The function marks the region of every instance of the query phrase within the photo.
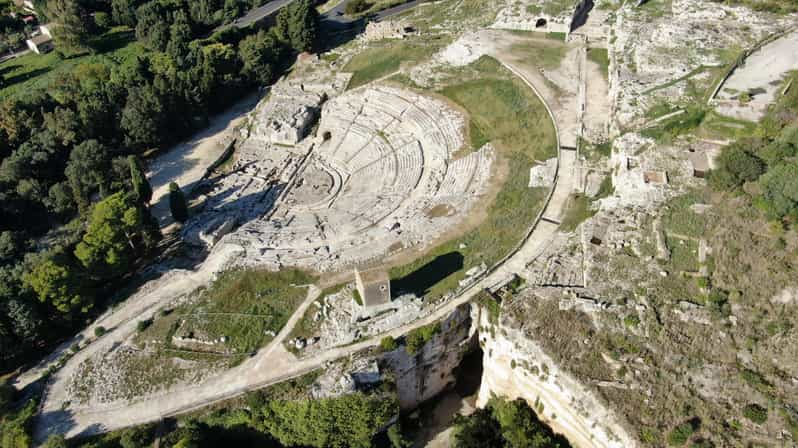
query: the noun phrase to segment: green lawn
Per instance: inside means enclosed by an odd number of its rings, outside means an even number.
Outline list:
[[[440,295],[457,287],[457,283],[464,278],[466,270],[483,262],[489,267],[506,255],[524,236],[540,210],[548,192],[545,188],[530,189],[528,185],[530,169],[537,160],[546,160],[556,155],[556,143],[554,129],[542,103],[524,83],[511,75],[492,58],[483,57],[469,67],[475,71],[471,79],[459,81],[444,88],[439,92],[464,108],[470,116],[471,136],[472,147],[478,147],[486,140],[492,142],[509,167],[507,178],[493,203],[489,206],[488,215],[481,224],[461,237],[434,248],[429,253],[409,264],[391,269],[390,274],[397,289],[410,289],[422,294]]]
[[[0,99],[15,96],[23,96],[35,89],[46,89],[52,79],[59,73],[71,72],[77,65],[96,63],[106,63],[114,65],[122,64],[144,53],[145,49],[135,41],[134,32],[128,28],[118,27],[97,38],[93,46],[97,49],[95,54],[85,53],[67,58],[63,57],[56,51],[41,55],[30,53],[18,58],[12,59],[0,64],[0,74],[5,80],[5,87],[0,90]]]
[[[608,50],[603,48],[591,48],[587,50],[587,58],[591,61],[595,62],[599,67],[603,76],[608,79],[609,66],[610,62],[608,54]]]
[[[352,72],[353,76],[348,86],[351,89],[368,83],[398,70],[403,62],[410,61],[419,62],[429,57],[438,49],[438,45],[425,45],[414,43],[394,41],[370,48],[360,53],[351,59],[343,69],[346,72]]]
[[[254,352],[272,339],[266,332],[279,332],[306,296],[307,288],[298,286],[311,283],[314,279],[301,271],[289,269],[277,272],[247,269],[224,272],[208,289],[203,290],[196,299],[171,311],[168,315],[157,318],[150,327],[139,336],[139,340],[161,340],[169,347],[172,335],[185,336],[191,335],[202,340],[215,340],[223,336],[228,339],[223,345],[225,351],[242,354]],[[213,351],[223,348],[216,345]]]
[[[575,230],[577,226],[595,214],[595,211],[590,210],[591,200],[582,194],[575,194],[571,195],[565,215],[561,223],[560,229],[563,231],[570,232]]]

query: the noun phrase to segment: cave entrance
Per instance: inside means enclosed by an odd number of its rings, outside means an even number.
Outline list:
[[[466,398],[474,396],[478,393],[483,375],[483,353],[482,349],[478,347],[465,355],[457,368],[456,375],[456,381],[454,389],[457,394],[462,398]]]

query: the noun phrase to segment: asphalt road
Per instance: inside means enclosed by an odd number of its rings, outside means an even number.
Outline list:
[[[236,20],[232,25],[241,28],[251,25],[278,11],[283,7],[293,2],[295,0],[273,0],[266,4],[251,10],[244,16]],[[348,27],[362,20],[362,18],[352,18],[345,15],[345,9],[350,0],[344,0],[332,9],[321,15],[321,21],[323,25],[335,28],[343,28]],[[369,19],[378,21],[383,19],[403,12],[427,0],[414,0],[407,3],[383,10],[369,16]]]

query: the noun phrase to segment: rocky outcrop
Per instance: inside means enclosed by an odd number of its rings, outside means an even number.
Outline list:
[[[400,404],[403,410],[413,409],[454,385],[457,369],[466,353],[476,348],[475,343],[470,305],[464,305],[459,307],[441,323],[440,332],[436,334],[416,354],[409,354],[404,346],[385,354],[382,362],[394,376]]]
[[[618,422],[618,418],[586,388],[554,362],[533,339],[521,330],[512,327],[507,321],[491,324],[485,311],[477,320],[480,329],[479,342],[484,352],[483,365],[483,375],[477,405],[483,407],[493,394],[510,399],[522,398],[534,407],[540,418],[546,422],[557,432],[564,435],[574,447],[629,448],[639,445]]]

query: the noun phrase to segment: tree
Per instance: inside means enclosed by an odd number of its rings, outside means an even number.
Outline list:
[[[713,184],[719,187],[727,189],[737,188],[746,182],[750,182],[756,180],[765,170],[765,165],[763,161],[754,155],[735,144],[724,149],[718,158],[718,169],[717,174],[714,174]]]
[[[91,24],[91,19],[88,13],[77,0],[48,0],[46,6],[47,14],[53,21],[54,25],[52,31],[56,46],[61,49],[73,52],[79,52],[88,49],[88,44],[90,36]]]
[[[139,2],[135,0],[112,0],[111,2],[112,18],[115,23],[131,27],[136,27],[136,9]]]
[[[141,163],[138,157],[132,155],[128,157],[128,161],[133,191],[140,202],[144,204],[148,204],[152,197],[152,190],[150,185],[142,168]]]
[[[87,140],[74,147],[70,155],[69,161],[65,169],[65,173],[76,202],[82,210],[88,207],[91,195],[98,191],[102,194],[106,193],[110,182],[109,178],[111,165],[110,155],[106,147],[96,140]]]
[[[243,73],[251,79],[265,85],[270,83],[275,78],[278,63],[282,55],[282,47],[276,38],[271,34],[261,30],[256,34],[247,36],[239,44],[239,56],[243,63]]]
[[[94,14],[94,21],[96,28],[104,31],[108,29],[113,25],[113,21],[111,15],[105,12],[99,11]]]
[[[52,258],[47,258],[34,265],[32,270],[23,275],[24,284],[36,293],[40,301],[51,305],[62,313],[68,313],[78,310],[85,313],[92,305],[91,300],[80,293],[80,282],[74,270],[69,266]]]
[[[364,12],[369,9],[372,5],[366,0],[352,0],[348,2],[345,8],[346,15],[353,15],[358,14]]]
[[[380,342],[380,347],[382,351],[387,352],[395,350],[398,348],[398,344],[395,338],[391,336],[387,336],[382,338]]]
[[[122,113],[120,125],[125,135],[124,139],[127,146],[141,150],[153,147],[161,142],[164,134],[164,106],[161,100],[151,85],[146,85],[138,87],[133,87],[129,90],[127,100]]]
[[[401,425],[397,422],[389,427],[387,431],[387,435],[392,447],[393,448],[411,448],[413,445],[413,443],[405,438],[402,432]]]
[[[63,107],[57,107],[51,112],[45,112],[43,116],[45,127],[53,133],[60,141],[64,145],[72,145],[78,140],[81,131],[80,127],[81,123],[76,113],[71,109]]]
[[[278,38],[289,45],[297,51],[311,51],[314,47],[317,35],[318,23],[319,15],[311,0],[297,0],[290,5],[282,8],[278,14],[274,28]]]
[[[189,44],[192,39],[192,30],[187,15],[182,10],[175,13],[174,21],[170,27],[170,38],[165,51],[174,59],[178,66],[184,66]]]
[[[798,162],[780,164],[771,169],[761,177],[760,182],[762,190],[762,204],[769,217],[773,219],[780,219],[788,216],[798,220]]]
[[[454,447],[459,448],[500,448],[504,447],[504,441],[501,435],[499,426],[497,421],[493,418],[489,409],[478,409],[473,413],[467,417],[457,416],[455,420],[455,426],[453,434]]]
[[[185,197],[179,186],[174,182],[169,183],[169,199],[171,214],[175,221],[182,223],[188,219],[188,209]]]
[[[68,445],[64,436],[61,435],[51,434],[41,448],[68,448]]]
[[[77,258],[85,268],[94,273],[99,273],[100,277],[112,277],[117,276],[129,270],[135,257],[149,247],[145,233],[148,232],[144,209],[128,195],[123,192],[117,192],[96,204],[91,214],[86,232],[74,252]]]
[[[238,0],[225,0],[223,9],[222,14],[224,18],[224,22],[227,23],[234,21],[235,19],[243,14],[243,7],[242,3]]]
[[[157,51],[164,51],[169,40],[170,34],[171,12],[165,3],[158,1],[152,1],[145,3],[136,10],[136,36],[137,40],[150,50]]]

